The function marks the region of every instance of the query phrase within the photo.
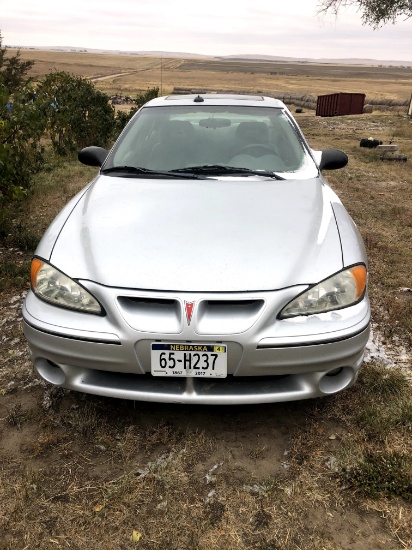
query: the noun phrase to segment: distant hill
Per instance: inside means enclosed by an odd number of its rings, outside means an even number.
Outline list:
[[[173,58],[192,59],[218,59],[216,56],[204,55],[185,52],[175,52],[153,51],[139,51],[117,50],[96,49],[90,48],[75,47],[57,46],[31,47],[15,45],[7,45],[4,47],[12,49],[30,50],[49,51],[81,53],[105,54],[116,55],[127,55],[136,56],[157,57]]]
[[[21,47],[17,45],[8,45],[7,48],[17,48],[27,50],[37,50],[58,51],[82,53],[92,53],[128,55],[138,56],[171,58],[190,59],[216,59],[224,61],[233,61],[237,60],[242,61],[270,62],[301,63],[328,64],[362,65],[373,66],[397,66],[412,67],[412,61],[390,60],[382,60],[363,58],[341,58],[337,59],[329,58],[302,58],[279,56],[256,54],[245,54],[222,56],[217,56],[197,54],[186,52],[146,51],[108,50],[87,48],[55,46],[53,47]]]
[[[223,60],[256,61],[269,62],[271,61],[279,63],[279,62],[292,63],[290,62],[303,63],[328,64],[366,65],[371,66],[378,66],[382,65],[387,66],[401,66],[412,67],[412,61],[390,60],[380,60],[364,58],[341,58],[337,59],[329,58],[302,58],[288,57],[253,54],[243,54],[239,55],[221,56],[217,58]]]

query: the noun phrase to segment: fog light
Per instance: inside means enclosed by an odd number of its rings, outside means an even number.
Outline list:
[[[35,368],[40,377],[52,384],[57,385],[62,385],[65,381],[66,377],[64,371],[57,365],[43,358],[40,358],[35,361]]]
[[[334,369],[330,371],[325,375],[327,376],[335,376],[341,373],[343,369],[341,366],[340,368]]]
[[[330,394],[338,392],[349,386],[353,384],[356,378],[354,370],[350,367],[340,367],[342,368],[337,368],[330,371],[323,376],[319,382],[319,388],[323,394]]]

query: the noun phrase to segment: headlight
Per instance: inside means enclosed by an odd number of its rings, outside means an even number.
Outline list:
[[[62,273],[52,266],[37,258],[33,258],[31,266],[31,283],[33,291],[38,297],[54,305],[61,307],[89,313],[98,314],[102,314],[102,308],[94,297],[80,285]]]
[[[294,299],[283,309],[279,315],[281,319],[293,317],[301,315],[310,315],[344,308],[355,304],[363,298],[366,289],[367,279],[367,271],[365,265],[355,265],[340,272],[312,287]]]

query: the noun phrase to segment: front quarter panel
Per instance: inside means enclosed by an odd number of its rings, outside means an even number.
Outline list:
[[[364,263],[367,267],[367,256],[364,244],[361,236],[357,227],[340,200],[330,187],[326,186],[326,192],[329,196],[330,203],[333,209],[341,240],[342,253],[344,266],[349,266],[358,263]]]
[[[87,190],[93,182],[91,182],[71,199],[64,207],[55,218],[46,231],[43,236],[35,252],[36,255],[46,260],[50,260],[54,246],[62,229],[70,215]]]

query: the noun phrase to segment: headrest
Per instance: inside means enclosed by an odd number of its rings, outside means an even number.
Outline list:
[[[264,122],[241,122],[236,131],[236,137],[241,140],[248,143],[264,143],[269,141],[269,130],[267,126]]]

